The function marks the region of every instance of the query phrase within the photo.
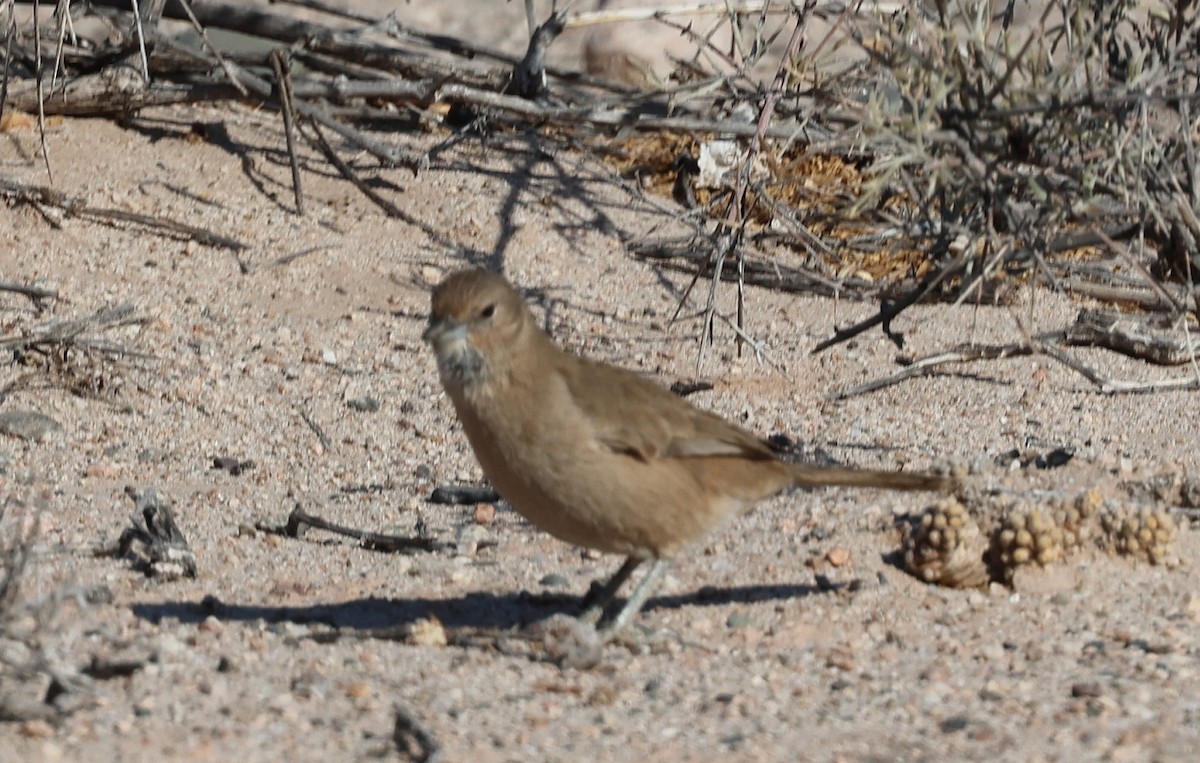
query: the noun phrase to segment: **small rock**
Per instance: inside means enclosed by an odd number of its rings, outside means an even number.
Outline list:
[[[220,620],[215,617],[210,615],[200,622],[197,627],[199,631],[217,634],[221,632],[223,626]]]
[[[420,619],[413,623],[409,634],[408,643],[420,646],[446,646],[449,642],[444,627],[437,618],[432,617]]]
[[[748,626],[752,623],[752,619],[748,614],[740,612],[735,612],[728,617],[726,623],[727,627],[734,629],[743,628]]]
[[[26,410],[8,410],[0,413],[0,433],[35,442],[41,442],[51,434],[62,430],[62,425],[54,419],[38,412]]]
[[[115,468],[109,464],[101,463],[92,463],[85,470],[84,477],[111,479],[115,477],[117,473]]]
[[[550,573],[542,577],[538,582],[540,585],[548,587],[566,587],[570,584],[566,577],[556,573]]]
[[[952,733],[961,731],[967,728],[970,722],[966,716],[962,715],[956,715],[945,719],[939,724],[940,728],[943,733]]]
[[[20,729],[22,735],[28,738],[37,739],[45,739],[54,735],[54,727],[47,721],[43,719],[31,719],[22,723]]]
[[[826,662],[827,666],[837,668],[841,670],[849,672],[854,670],[855,664],[852,650],[848,647],[844,646],[836,646],[831,648],[826,657]]]
[[[494,544],[491,533],[482,526],[477,524],[469,524],[460,528],[456,534],[455,547],[459,555],[471,557],[478,553],[479,548]]]
[[[475,505],[473,517],[474,522],[478,525],[489,525],[495,520],[496,506],[492,503],[481,503]]]
[[[1103,694],[1103,690],[1099,683],[1093,682],[1074,683],[1071,687],[1071,696],[1074,698],[1100,698]]]
[[[324,349],[321,354],[321,361],[327,365],[337,365],[337,357],[335,351],[328,349]]]
[[[829,550],[826,554],[826,560],[834,567],[842,567],[848,564],[851,559],[851,555],[848,549],[842,547],[838,547]]]
[[[139,463],[164,463],[170,455],[168,451],[158,448],[149,447],[141,450],[137,455],[137,459]]]
[[[381,406],[380,402],[377,398],[370,396],[363,396],[346,399],[346,404],[351,410],[370,413],[377,412]]]

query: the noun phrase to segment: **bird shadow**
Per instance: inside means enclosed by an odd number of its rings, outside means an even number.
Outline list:
[[[398,628],[424,618],[434,617],[448,628],[506,629],[519,627],[560,614],[574,615],[581,611],[583,598],[565,593],[538,593],[520,592],[510,594],[474,593],[448,598],[391,598],[369,597],[341,602],[293,606],[229,603],[211,595],[192,601],[183,600],[134,604],[132,610],[137,617],[156,624],[164,620],[173,620],[186,624],[197,624],[211,616],[225,622],[251,622],[317,624],[340,629],[370,630]],[[692,606],[717,606],[799,598],[826,591],[817,585],[776,584],[718,588],[707,586],[687,594],[652,597],[643,610],[676,609]]]

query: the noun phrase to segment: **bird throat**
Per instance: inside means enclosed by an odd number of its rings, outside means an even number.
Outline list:
[[[469,386],[483,379],[485,375],[486,366],[482,354],[465,339],[461,339],[438,348],[437,359],[440,375],[444,385],[461,388]]]

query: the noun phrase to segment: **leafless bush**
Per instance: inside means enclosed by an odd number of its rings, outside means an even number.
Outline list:
[[[32,582],[36,579],[32,565],[41,517],[46,508],[46,499],[35,486],[31,485],[0,500],[0,721],[53,721],[74,711],[89,701],[89,668],[79,665],[81,640],[94,623],[86,614],[91,605],[111,600],[111,592],[104,586],[83,587],[75,585],[55,586],[48,591],[39,591]]]
[[[462,140],[491,130],[540,130],[544,140],[588,145],[623,155],[623,166],[683,202],[663,218],[692,224],[685,240],[630,234],[630,248],[680,267],[747,283],[840,295],[879,296],[882,283],[901,277],[917,286],[891,292],[880,323],[924,296],[965,299],[1001,297],[1012,276],[1033,276],[1055,287],[1082,288],[1147,286],[1134,300],[1180,311],[1188,296],[1156,281],[1197,282],[1198,202],[1194,112],[1200,86],[1200,22],[1194,0],[1070,4],[1059,0],[935,0],[715,2],[680,20],[668,6],[587,13],[557,9],[541,30],[634,17],[669,27],[693,43],[696,50],[669,77],[644,77],[644,65],[618,56],[614,71],[634,67],[624,84],[542,64],[555,34],[534,35],[523,59],[472,42],[404,28],[394,16],[376,20],[315,0],[296,3],[322,9],[324,21],[303,20],[285,5],[246,7],[224,0],[193,0],[186,16],[205,42],[198,45],[135,30],[89,47],[76,40],[67,16],[20,34],[9,16],[10,73],[22,80],[7,96],[20,109],[81,114],[127,113],[155,104],[236,99],[271,103],[283,112],[298,213],[304,211],[295,137],[308,140],[387,214],[424,225],[361,181],[362,162],[343,162],[325,130],[389,168],[425,169]],[[203,34],[203,27],[221,27],[262,37],[270,52],[221,52]],[[424,151],[409,149],[401,131],[375,132],[379,119],[400,128],[444,130],[449,136]],[[96,0],[121,30],[139,29],[123,1]],[[716,182],[696,182],[704,149],[725,159]],[[726,320],[745,339],[743,292],[739,287],[736,317],[716,316],[710,288],[707,321]],[[27,203],[52,204],[44,188],[0,190]],[[155,4],[145,21],[180,17],[183,6]],[[801,264],[775,256],[779,243],[802,254]],[[175,236],[205,233],[172,223]],[[306,71],[290,72],[288,61],[306,64]],[[515,80],[539,85],[512,89]]]
[[[1045,255],[1086,246],[1101,246],[1115,254],[1127,251],[1116,241],[1131,241],[1160,274],[1195,282],[1197,179],[1194,140],[1196,129],[1195,104],[1200,84],[1200,30],[1195,3],[1019,4],[1013,0],[994,17],[985,2],[902,3],[896,12],[854,16],[852,31],[869,55],[862,71],[873,84],[859,104],[846,104],[861,117],[861,141],[873,152],[870,179],[850,208],[854,213],[885,210],[899,219],[907,245],[925,248],[962,275],[963,292],[1003,273],[1034,268],[1052,284],[1072,271],[1069,265],[1052,265]],[[1023,21],[1013,17],[1024,10],[1037,15]]]
[[[15,602],[19,596],[21,584],[36,533],[36,519],[25,501],[14,495],[10,495],[0,503],[0,634],[11,614]]]
[[[46,686],[34,686],[32,691],[22,691],[43,674],[45,660],[40,641],[44,634],[39,617],[25,606],[23,587],[37,531],[36,511],[25,498],[11,494],[0,501],[0,683],[5,688],[0,694],[0,721],[50,717],[52,709],[35,700],[37,691]]]

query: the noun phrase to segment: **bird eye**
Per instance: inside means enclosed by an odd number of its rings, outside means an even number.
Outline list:
[[[489,304],[480,311],[480,316],[486,319],[490,318],[494,315],[495,311],[495,304]]]

